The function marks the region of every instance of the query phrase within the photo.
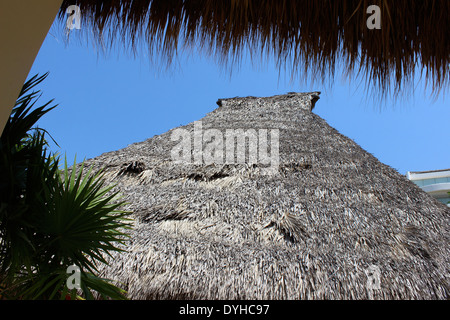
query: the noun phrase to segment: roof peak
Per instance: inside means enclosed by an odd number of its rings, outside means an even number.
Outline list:
[[[315,108],[315,104],[320,98],[320,91],[314,91],[312,92],[289,92],[285,94],[266,97],[257,97],[253,96],[241,97],[228,98],[220,99],[216,102],[219,107],[231,107],[237,103],[240,105],[243,102],[251,101],[255,100],[259,100],[271,102],[280,102],[292,104],[300,106],[303,110],[311,111]]]

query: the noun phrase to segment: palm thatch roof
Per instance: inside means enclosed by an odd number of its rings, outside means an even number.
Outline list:
[[[446,0],[316,0],[312,1],[298,0],[247,0],[233,1],[187,0],[64,0],[59,15],[62,21],[67,18],[66,9],[71,5],[77,5],[81,8],[82,28],[86,34],[93,33],[96,40],[103,46],[109,47],[117,40],[133,50],[144,44],[148,45],[151,55],[159,54],[170,62],[177,51],[184,48],[199,47],[218,58],[224,64],[237,62],[247,48],[253,57],[274,55],[280,68],[286,68],[295,77],[305,78],[308,74],[319,80],[332,79],[338,65],[342,64],[345,72],[362,74],[368,80],[367,84],[379,89],[384,93],[396,93],[406,85],[410,85],[418,68],[423,71],[423,75],[436,92],[448,85],[450,80],[449,64],[450,60],[450,2]],[[370,5],[377,5],[381,12],[381,29],[369,29],[366,23],[374,11],[367,12]]]
[[[178,129],[194,134],[196,123],[186,125],[117,151],[106,153],[87,162],[97,169],[104,169],[108,181],[115,183],[128,202],[128,209],[134,211],[135,225],[125,253],[114,255],[101,274],[119,283],[127,290],[131,299],[448,299],[450,262],[450,209],[432,198],[398,172],[380,162],[350,139],[340,134],[312,111],[320,93],[293,93],[265,98],[249,97],[218,100],[219,107],[201,119],[202,130],[217,129],[224,133],[229,129],[279,129],[279,162],[276,168],[259,163],[213,163],[208,165],[173,161],[171,152],[179,142],[172,139],[172,134]]]

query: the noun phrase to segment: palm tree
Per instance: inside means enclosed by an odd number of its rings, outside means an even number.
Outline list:
[[[123,298],[124,291],[96,276],[97,264],[105,262],[104,255],[111,251],[120,250],[117,245],[122,244],[127,237],[123,230],[127,228],[126,218],[129,213],[118,209],[123,205],[123,201],[117,200],[117,192],[112,191],[113,186],[105,186],[100,173],[92,175],[90,170],[73,168],[69,169],[66,161],[64,168],[60,170],[59,157],[47,151],[46,131],[39,128],[32,128],[40,118],[55,107],[48,107],[52,101],[34,109],[40,91],[30,91],[46,78],[46,74],[40,77],[34,76],[25,83],[0,140],[0,282],[2,286],[1,293],[3,297],[19,299],[45,299],[64,298],[69,293],[73,299],[78,294],[85,298],[93,298],[93,292],[104,297]],[[69,275],[67,271],[74,264],[79,270],[79,287],[70,288],[66,285]]]

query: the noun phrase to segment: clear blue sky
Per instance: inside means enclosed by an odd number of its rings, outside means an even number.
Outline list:
[[[70,163],[77,155],[77,161],[95,157],[105,152],[117,150],[135,142],[139,142],[173,128],[199,119],[215,108],[217,99],[239,96],[268,96],[290,92],[322,91],[321,98],[317,103],[314,111],[340,132],[352,139],[377,158],[400,172],[442,169],[450,168],[450,107],[448,93],[432,100],[422,81],[408,98],[394,102],[388,99],[382,108],[370,98],[370,94],[360,85],[361,79],[342,80],[338,74],[332,86],[291,81],[285,73],[280,75],[272,62],[266,62],[253,65],[246,61],[230,75],[224,68],[217,65],[214,59],[199,55],[189,58],[181,54],[175,65],[167,71],[161,73],[155,65],[150,64],[146,56],[133,57],[119,50],[112,50],[108,56],[99,55],[93,47],[77,40],[66,45],[62,35],[52,27],[37,57],[29,75],[42,74],[49,71],[50,75],[39,87],[43,92],[40,102],[44,103],[53,98],[59,107],[47,114],[38,125],[47,129],[61,148],[52,147],[53,151],[66,154]]]

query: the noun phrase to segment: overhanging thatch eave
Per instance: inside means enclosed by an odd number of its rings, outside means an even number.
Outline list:
[[[450,2],[446,0],[437,1],[425,0],[350,0],[336,1],[320,0],[308,1],[276,0],[215,1],[209,0],[111,0],[107,1],[81,0],[64,0],[59,15],[61,20],[65,20],[67,6],[80,5],[85,35],[93,31],[96,40],[104,46],[110,46],[116,41],[122,42],[125,47],[135,49],[143,43],[147,44],[152,55],[160,54],[170,61],[178,48],[196,46],[216,55],[222,63],[233,62],[249,47],[251,55],[274,55],[280,68],[284,67],[295,75],[310,75],[322,81],[333,77],[339,60],[347,73],[359,73],[367,78],[367,83],[386,93],[397,93],[402,88],[411,84],[418,66],[422,67],[427,81],[437,91],[446,87],[450,81],[449,69],[450,57]],[[370,15],[365,11],[371,5],[378,5],[381,10],[381,29],[369,29],[366,22]]]

